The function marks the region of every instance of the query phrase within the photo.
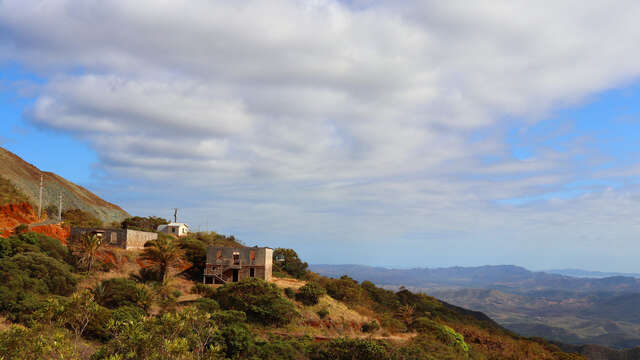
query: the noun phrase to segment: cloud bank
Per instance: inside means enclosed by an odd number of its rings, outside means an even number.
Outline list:
[[[612,241],[621,249],[630,248],[640,225],[630,214],[639,210],[637,187],[614,189],[603,187],[569,198],[549,196],[575,180],[610,176],[575,159],[580,155],[595,162],[598,154],[584,141],[569,142],[564,150],[543,149],[525,160],[516,156],[506,138],[510,129],[524,130],[549,116],[556,109],[579,104],[600,92],[632,83],[640,72],[640,4],[632,1],[558,1],[450,2],[224,1],[87,1],[54,0],[39,2],[4,0],[0,2],[0,61],[19,63],[46,78],[33,105],[24,115],[32,124],[72,134],[94,147],[101,167],[111,178],[130,179],[129,190],[148,195],[124,203],[132,212],[153,211],[159,207],[182,206],[194,224],[210,219],[213,227],[243,232],[252,239],[296,247],[312,261],[424,265],[517,263],[534,267],[591,264],[604,270],[612,258],[624,258],[626,252],[610,248]],[[415,248],[413,255],[389,254],[389,243]],[[328,244],[345,246],[341,256],[325,249]],[[638,271],[629,256],[620,270]],[[543,199],[515,206],[509,199]],[[631,165],[621,170],[632,176],[639,174]],[[168,187],[174,195],[162,196]]]

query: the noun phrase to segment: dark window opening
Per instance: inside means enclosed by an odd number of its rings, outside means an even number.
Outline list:
[[[238,282],[238,280],[239,270],[237,269],[233,269],[233,282]]]
[[[240,264],[239,253],[234,253],[233,255],[233,259],[234,265],[238,265]]]
[[[254,268],[250,268],[250,277],[255,277],[255,270]]]

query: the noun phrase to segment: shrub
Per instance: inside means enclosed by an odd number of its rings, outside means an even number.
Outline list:
[[[13,231],[15,235],[16,234],[21,234],[28,231],[29,229],[28,225],[24,224],[20,224],[16,226]]]
[[[138,322],[142,320],[146,315],[144,311],[140,307],[136,306],[127,305],[123,306],[117,308],[111,312],[110,319],[116,322]]]
[[[314,283],[308,283],[303,286],[299,288],[295,295],[295,299],[308,306],[318,304],[320,297],[326,293],[325,289]]]
[[[209,314],[204,313],[192,307],[188,307],[175,312],[142,319],[136,322],[121,322],[109,321],[109,329],[113,334],[112,339],[93,355],[91,359],[216,359],[220,358],[221,350],[226,347],[219,335],[217,326]]]
[[[296,290],[293,288],[289,287],[284,289],[284,292],[287,297],[291,299],[295,298],[296,294]]]
[[[205,284],[199,283],[198,283],[192,287],[191,292],[197,294],[201,295],[208,298],[213,298],[215,295],[216,289],[211,286]]]
[[[290,322],[296,314],[293,304],[281,296],[280,290],[275,285],[256,278],[249,278],[236,283],[228,283],[219,288],[216,293],[216,299],[223,309],[236,310],[246,313],[248,320],[252,322],[268,325],[284,325]]]
[[[68,265],[46,255],[41,253],[26,252],[28,253],[17,254],[9,258],[0,259],[0,277],[3,281],[0,287],[4,287],[11,291],[26,291],[44,294],[69,295],[75,290],[77,281]]]
[[[292,249],[279,248],[274,250],[273,255],[273,264],[274,272],[282,272],[287,274],[296,278],[302,278],[306,274],[308,266],[307,262],[302,262],[295,251]]]
[[[163,218],[153,216],[145,217],[134,216],[127,218],[121,222],[120,226],[124,229],[129,229],[147,231],[153,232],[157,231],[158,226],[170,223],[169,221]]]
[[[64,329],[47,327],[43,328],[39,326],[31,328],[25,328],[21,326],[13,325],[5,331],[0,332],[0,359],[71,359],[75,358],[76,353],[74,349],[72,337],[70,333]]]
[[[384,360],[389,358],[387,348],[380,342],[372,340],[358,339],[352,339],[342,338],[323,343],[316,344],[311,347],[309,357],[310,360],[352,360],[356,359],[377,360]]]
[[[345,275],[338,279],[322,278],[319,280],[321,284],[332,298],[345,302],[352,305],[355,304],[361,304],[370,302],[368,295],[362,287],[353,279]]]
[[[200,298],[196,300],[195,299],[194,304],[195,306],[202,311],[208,313],[212,313],[218,311],[220,308],[218,302],[212,299],[208,298]]]
[[[329,311],[327,309],[323,308],[317,312],[317,315],[322,319],[324,319],[328,314],[329,316]]]
[[[71,209],[63,211],[62,216],[64,223],[69,226],[76,227],[86,227],[90,228],[97,227],[102,227],[103,225],[102,221],[97,218],[93,215],[83,210],[79,209]]]
[[[412,324],[412,329],[420,333],[432,332],[436,332],[440,330],[441,325],[430,319],[425,317],[416,318]]]
[[[361,327],[361,331],[367,333],[375,332],[376,331],[380,329],[380,324],[375,320],[373,320],[369,322],[362,325]]]
[[[99,304],[108,308],[113,309],[125,306],[136,306],[145,310],[148,308],[151,295],[146,288],[137,284],[133,280],[126,278],[111,278],[103,281],[92,290]]]

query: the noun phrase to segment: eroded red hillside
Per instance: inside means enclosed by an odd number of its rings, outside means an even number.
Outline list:
[[[38,221],[37,217],[31,205],[25,202],[22,203],[0,206],[0,230],[11,232],[17,225],[34,223]]]

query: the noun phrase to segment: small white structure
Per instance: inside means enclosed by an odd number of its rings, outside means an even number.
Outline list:
[[[183,223],[168,223],[170,224],[162,225],[158,226],[157,231],[177,236],[177,237],[186,236],[190,231],[190,230],[187,224]]]

